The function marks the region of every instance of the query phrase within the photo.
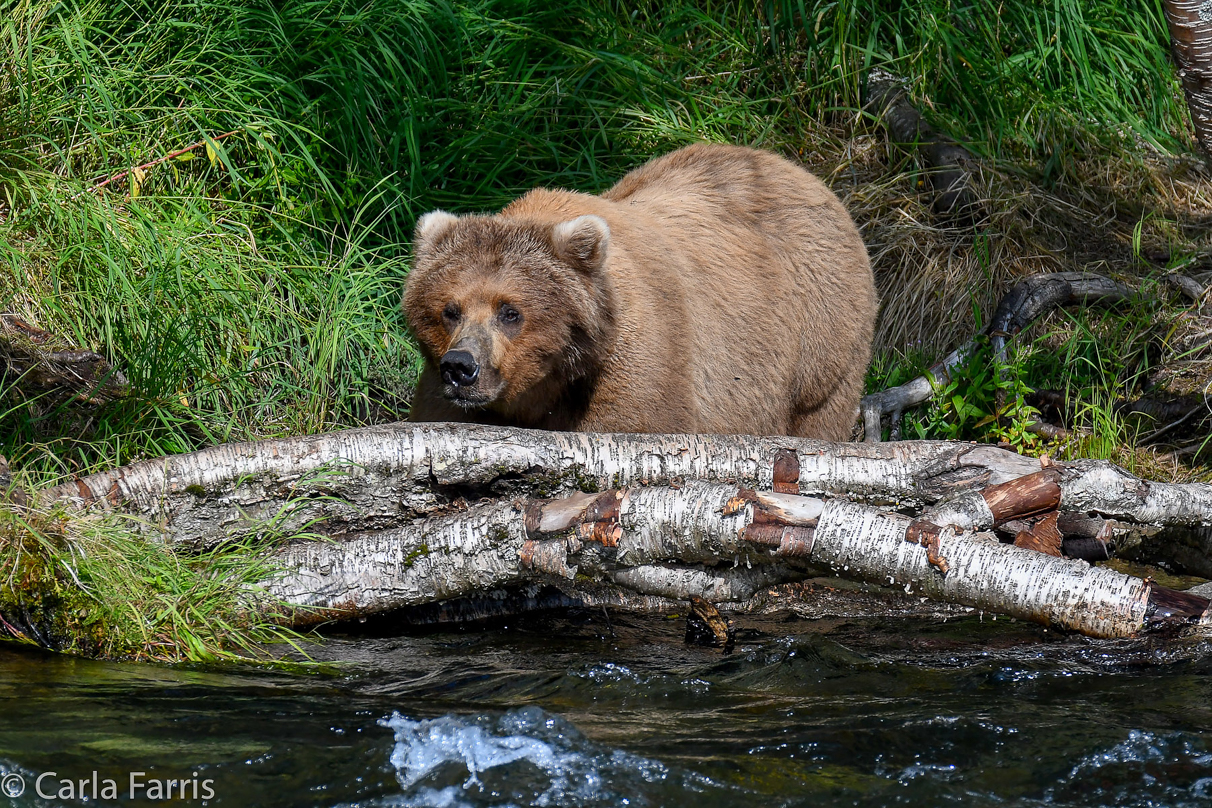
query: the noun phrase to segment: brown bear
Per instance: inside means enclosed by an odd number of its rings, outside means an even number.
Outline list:
[[[558,430],[687,433],[786,434],[835,440],[849,440],[869,360],[878,300],[867,255],[856,226],[833,192],[803,168],[769,152],[740,147],[697,143],[642,165],[600,196],[558,190],[534,189],[495,215],[457,216],[438,210],[421,217],[415,233],[415,263],[407,282],[403,306],[426,359],[410,415],[413,421],[466,421]]]

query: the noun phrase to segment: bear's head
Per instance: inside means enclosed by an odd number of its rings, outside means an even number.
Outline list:
[[[537,420],[575,383],[595,375],[616,337],[611,286],[604,270],[610,235],[606,220],[592,214],[557,222],[505,216],[457,216],[437,210],[419,219],[414,240],[415,262],[408,278],[403,304],[407,319],[425,355],[440,375],[444,397],[463,408],[484,408],[522,423]]]

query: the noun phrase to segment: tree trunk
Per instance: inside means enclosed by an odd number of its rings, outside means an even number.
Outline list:
[[[640,594],[682,600],[698,597],[709,601],[746,600],[762,587],[796,578],[804,567],[826,567],[842,577],[905,587],[934,598],[1102,637],[1127,637],[1158,627],[1203,624],[1208,620],[1209,600],[1167,590],[1118,572],[1001,543],[989,534],[961,532],[849,502],[755,491],[729,484],[689,481],[680,487],[637,487],[551,501],[531,500],[493,503],[397,529],[359,536],[342,543],[309,542],[285,549],[278,561],[293,572],[271,584],[275,595],[299,607],[298,623],[367,614],[474,594],[511,585],[549,582],[574,595],[580,581],[608,581]]]
[[[885,125],[892,140],[904,147],[915,150],[927,173],[934,194],[933,207],[938,214],[972,222],[983,217],[981,202],[972,188],[972,175],[979,170],[979,164],[969,151],[952,139],[934,130],[908,100],[901,80],[884,70],[874,69],[868,76],[866,109]]]
[[[40,492],[41,502],[65,500],[78,507],[99,506],[141,515],[174,541],[207,546],[231,537],[306,532],[335,536],[402,525],[421,517],[467,509],[468,503],[487,497],[535,496],[550,497],[623,486],[677,484],[685,480],[727,481],[758,490],[833,495],[915,509],[964,494],[966,503],[980,490],[1041,471],[1038,461],[987,445],[917,441],[883,444],[838,443],[790,437],[562,433],[478,425],[401,423],[311,436],[212,447],[197,452],[151,460],[82,478]],[[1052,464],[1059,479],[1061,511],[1096,512],[1137,524],[1161,526],[1212,526],[1212,485],[1145,482],[1104,460]],[[971,525],[983,527],[994,524],[984,514]]]
[[[1212,5],[1206,0],[1164,0],[1163,5],[1169,27],[1173,54],[1179,77],[1186,96],[1193,126],[1197,139],[1205,154],[1212,158]]]

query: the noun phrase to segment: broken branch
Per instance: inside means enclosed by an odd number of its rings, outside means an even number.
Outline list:
[[[133,168],[117,173],[72,197],[73,200],[89,192],[96,192],[114,182],[124,178],[134,171],[143,171],[197,149],[211,143],[218,142],[243,130],[233,130],[210,138],[204,138],[186,147],[178,149],[163,156]]]
[[[796,569],[824,566],[844,577],[917,589],[927,596],[1102,637],[1132,636],[1162,626],[1199,624],[1207,620],[1208,600],[1176,593],[1115,571],[1003,544],[987,534],[966,533],[845,501],[756,492],[733,485],[692,481],[679,488],[643,487],[607,491],[598,497],[488,504],[458,515],[438,517],[392,531],[360,536],[343,543],[306,543],[287,548],[278,560],[294,572],[271,584],[273,594],[300,607],[301,620],[354,616],[526,583],[551,582],[573,595],[580,581],[610,581],[638,593],[676,599],[745,600],[763,586],[796,578]],[[609,540],[596,539],[594,508],[603,501],[617,504]],[[705,566],[690,569],[667,566],[671,562]]]
[[[1131,293],[1127,287],[1097,274],[1064,272],[1032,276],[1017,283],[1002,299],[989,324],[982,333],[988,335],[996,359],[1003,364],[1006,360],[1005,343],[1045,312],[1056,306],[1078,303],[1114,303],[1126,299]],[[866,442],[880,442],[882,435],[882,418],[891,414],[897,421],[902,411],[929,401],[938,389],[950,381],[952,370],[970,359],[978,349],[978,340],[974,338],[955,350],[920,376],[902,385],[865,396],[860,403]]]
[[[42,408],[50,408],[68,401],[92,405],[103,404],[129,394],[129,385],[123,374],[112,367],[105,358],[94,352],[69,346],[51,333],[26,322],[15,314],[0,314],[0,382],[19,391],[25,400],[41,399]]]

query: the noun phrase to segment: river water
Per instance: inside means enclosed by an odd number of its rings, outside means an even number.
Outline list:
[[[0,787],[26,786],[13,805],[170,804],[149,798],[173,792],[172,804],[262,806],[886,806],[1210,806],[1212,796],[1212,645],[1193,641],[1094,641],[988,616],[820,619],[742,617],[734,653],[683,645],[684,621],[596,611],[515,618],[507,624],[434,630],[402,636],[381,623],[368,633],[330,636],[317,654],[339,664],[320,673],[182,668],[94,662],[0,647]]]

